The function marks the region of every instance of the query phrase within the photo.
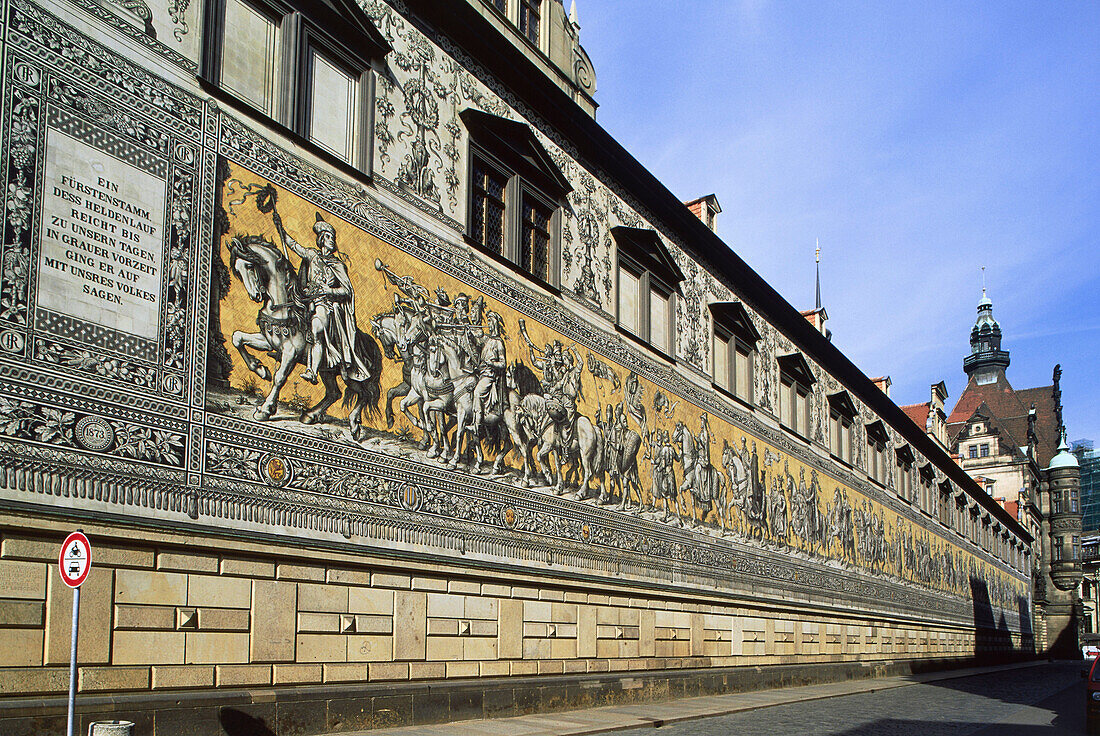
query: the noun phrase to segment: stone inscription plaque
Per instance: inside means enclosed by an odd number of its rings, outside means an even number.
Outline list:
[[[111,152],[50,127],[47,132],[47,154],[43,190],[38,299],[39,307],[113,330],[155,341],[159,327],[164,241],[166,163],[143,152],[130,163],[113,154],[128,154],[126,143],[97,135]]]

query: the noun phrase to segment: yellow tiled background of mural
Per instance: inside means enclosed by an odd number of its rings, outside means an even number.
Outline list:
[[[856,529],[851,536],[857,542],[846,551],[837,537],[827,536],[824,545],[808,543],[791,531],[793,507],[787,473],[797,488],[803,476],[807,485],[817,473],[803,462],[711,415],[709,456],[723,486],[722,501],[707,509],[692,503],[690,490],[679,492],[680,510],[692,509],[697,520],[777,548],[810,551],[864,570],[883,572],[970,598],[971,578],[978,577],[987,585],[993,602],[1015,610],[1017,601],[1026,595],[1026,585],[938,535],[923,529],[849,487],[822,475],[817,500],[822,520],[843,524],[843,519],[827,519],[838,505],[849,509],[849,525],[862,513],[880,524],[883,531],[878,559],[867,559]],[[485,312],[498,312],[504,319],[508,363],[519,360],[531,365],[528,347],[520,335],[519,322],[523,318],[530,340],[538,347],[560,340],[568,350],[572,342],[549,328],[481,294],[473,286],[453,278],[276,185],[278,211],[289,234],[303,246],[314,247],[313,227],[318,213],[335,229],[338,249],[348,269],[355,296],[357,328],[369,333],[371,317],[393,310],[395,289],[374,265],[378,258],[399,276],[409,276],[432,295],[443,288],[453,301],[459,294],[485,298]],[[786,536],[777,540],[771,528],[751,529],[746,516],[724,503],[733,481],[723,450],[731,447],[736,455],[744,442],[747,449],[754,448],[764,480],[764,492],[786,505]],[[230,226],[218,247],[224,263],[230,263],[228,244],[235,236],[260,235],[278,245],[280,240],[270,214],[259,211],[254,197],[240,196],[249,188],[255,189],[270,183],[234,164],[221,196]],[[221,307],[221,328],[232,358],[231,387],[238,392],[266,392],[271,386],[250,372],[229,342],[234,331],[256,332],[257,304],[251,300],[235,275]],[[678,422],[697,437],[703,410],[640,377],[641,398],[646,410],[646,428],[634,416],[628,420],[630,428],[642,434],[674,433]],[[586,365],[582,375],[583,399],[578,401],[578,413],[591,419],[610,404],[624,403],[629,371],[594,353],[593,357],[612,367],[621,383],[616,391],[611,381],[597,379]],[[902,564],[902,555],[922,554],[941,570],[946,553],[952,554],[958,574],[952,582],[935,573],[930,580],[919,581],[911,566]],[[642,495],[632,490],[630,502],[653,508],[652,443],[645,441],[636,458]],[[325,391],[301,379],[301,365],[293,369],[280,401],[316,402]],[[386,390],[402,381],[401,364],[384,356],[380,383],[384,403]],[[420,431],[409,426],[399,413],[392,435],[412,442],[420,438]],[[653,399],[659,391],[667,396],[664,412],[655,410]],[[683,462],[674,463],[675,488],[683,484]],[[346,418],[347,411],[336,404],[328,412],[339,420]],[[367,425],[384,432],[385,419],[364,419]],[[908,554],[896,544],[902,534],[911,537]],[[576,347],[582,362],[593,351]],[[288,259],[297,270],[301,260],[291,252]],[[261,354],[259,359],[273,370],[273,360]],[[514,453],[507,461],[514,470],[519,460]]]

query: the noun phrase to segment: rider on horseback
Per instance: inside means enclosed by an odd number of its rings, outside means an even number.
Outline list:
[[[284,246],[295,252],[302,259],[299,274],[301,294],[310,323],[307,339],[311,339],[307,368],[302,373],[302,378],[316,384],[319,371],[326,367],[339,369],[345,380],[367,380],[371,374],[365,360],[355,349],[355,337],[358,333],[355,316],[355,297],[347,266],[338,254],[335,229],[317,212],[313,230],[316,236],[317,248],[302,246],[287,233],[277,211],[272,211],[273,221]]]
[[[474,409],[472,423],[472,430],[477,431],[486,412],[499,411],[506,394],[505,373],[507,367],[506,348],[503,340],[504,332],[503,319],[497,312],[490,312],[487,318],[487,334],[482,343],[477,370],[478,379],[474,389]]]
[[[577,399],[583,399],[581,392],[581,381],[584,364],[576,353],[575,347],[571,346],[561,354],[560,372],[553,383],[544,383],[547,416],[556,424],[563,448],[568,452],[572,444],[574,426],[577,413]]]

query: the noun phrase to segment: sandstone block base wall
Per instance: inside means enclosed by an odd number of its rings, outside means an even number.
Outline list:
[[[473,687],[477,693],[500,692],[502,677],[516,682],[558,680],[623,690],[623,678],[659,678],[629,697],[668,697],[703,685],[669,685],[701,670],[728,678],[710,683],[716,688],[752,686],[751,678],[728,682],[729,669],[788,665],[803,668],[802,679],[861,674],[804,670],[815,665],[888,668],[903,663],[946,666],[978,655],[1006,655],[1023,644],[1017,636],[975,638],[972,628],[890,619],[871,619],[797,605],[767,606],[726,598],[719,592],[688,594],[602,584],[597,586],[556,578],[551,567],[543,577],[406,562],[223,538],[201,538],[92,523],[83,526],[93,545],[93,570],[82,590],[78,686],[81,699],[95,710],[97,693],[119,696],[137,713],[177,699],[180,691],[237,693],[278,692],[298,703],[305,685],[366,703],[357,717],[316,714],[300,724],[302,734],[325,726],[335,730],[454,717],[449,702],[413,713],[411,694],[379,717],[369,703],[394,688],[434,685],[436,694]],[[71,524],[5,513],[0,521],[0,733],[42,711],[42,699],[62,707],[67,681],[72,592],[61,583],[56,567],[57,548]],[[167,724],[179,715],[163,715],[158,734],[173,732]],[[208,721],[225,704],[204,709]],[[555,707],[537,700],[528,708]],[[558,708],[572,703],[562,695]]]

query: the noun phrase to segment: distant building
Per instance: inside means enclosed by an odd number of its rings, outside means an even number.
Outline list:
[[[946,420],[947,447],[963,469],[1034,536],[1036,566],[1034,599],[1037,649],[1069,653],[1076,650],[1078,585],[1081,579],[1081,509],[1077,476],[1078,457],[1070,453],[1064,439],[1060,384],[1061,366],[1054,366],[1052,385],[1015,390],[1005,375],[1011,355],[1001,347],[1002,331],[993,314],[993,303],[984,290],[970,338],[971,350],[962,363],[970,381]],[[934,385],[930,404],[903,407],[907,414],[932,435],[937,422],[931,408],[940,397]]]
[[[1082,513],[1082,529],[1084,534],[1100,531],[1100,451],[1094,450],[1092,441],[1088,440],[1074,441],[1072,451],[1078,459],[1080,466],[1080,486]]]

